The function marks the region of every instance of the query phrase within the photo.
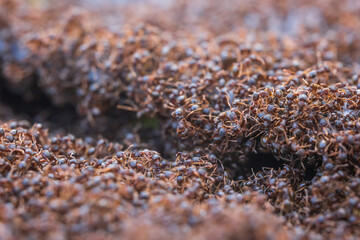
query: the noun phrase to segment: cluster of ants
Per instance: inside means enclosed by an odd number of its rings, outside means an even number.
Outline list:
[[[1,198],[0,206],[1,236],[5,239],[34,238],[79,239],[88,237],[92,239],[108,238],[115,239],[120,235],[130,239],[140,239],[144,237],[154,239],[166,239],[173,234],[177,240],[185,237],[205,239],[209,237],[218,239],[235,237],[239,234],[255,239],[287,239],[290,233],[282,224],[281,220],[271,215],[272,209],[264,196],[248,191],[242,194],[234,191],[232,180],[227,177],[222,166],[216,156],[201,150],[179,154],[176,160],[171,162],[164,159],[156,152],[146,149],[139,151],[128,149],[124,150],[122,145],[102,139],[96,141],[92,138],[82,139],[70,135],[50,137],[48,131],[40,124],[31,125],[26,121],[12,121],[1,124],[0,133],[1,142],[0,146]],[[218,226],[212,232],[208,229],[213,225]],[[268,224],[268,218],[273,220]]]
[[[0,127],[0,208],[5,209],[0,216],[0,230],[6,238],[112,238],[121,235],[125,238],[158,238],[231,239],[307,239],[336,238],[352,239],[360,236],[360,121],[360,6],[352,1],[306,4],[307,1],[289,1],[268,6],[246,1],[240,5],[234,0],[219,7],[219,1],[178,1],[164,8],[147,4],[129,3],[118,9],[126,20],[107,18],[108,11],[70,7],[63,3],[40,8],[16,1],[0,0],[0,62],[2,94],[19,99],[31,109],[45,97],[52,114],[65,115],[64,106],[74,110],[71,134],[57,134],[55,120],[49,117],[43,124],[50,126],[50,132],[40,124],[31,125],[16,113],[17,105],[1,99],[8,104],[0,112],[3,122]],[[41,109],[30,117],[30,122],[41,121],[46,113]],[[303,21],[308,10],[314,15],[313,24]],[[109,27],[108,22],[121,21],[120,29]],[[279,20],[287,21],[291,26],[275,24]],[[146,14],[141,11],[141,6],[147,9]]]

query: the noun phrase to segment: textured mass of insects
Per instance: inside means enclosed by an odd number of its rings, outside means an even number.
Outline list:
[[[68,239],[112,239],[120,235],[127,239],[166,239],[170,238],[217,239],[306,239],[339,238],[354,239],[360,236],[360,25],[360,6],[355,0],[309,3],[305,1],[229,1],[221,4],[217,1],[178,1],[168,6],[154,6],[149,3],[133,3],[111,9],[105,6],[95,10],[87,0],[77,3],[82,7],[53,3],[41,8],[18,1],[0,0],[0,165],[0,234],[6,239]]]

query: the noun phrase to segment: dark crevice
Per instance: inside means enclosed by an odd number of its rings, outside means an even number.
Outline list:
[[[265,168],[271,168],[276,170],[283,167],[286,163],[284,160],[278,159],[270,152],[263,152],[259,151],[256,153],[251,153],[244,156],[240,156],[234,155],[227,157],[230,159],[225,159],[224,163],[231,177],[235,180],[244,180],[261,171]],[[234,159],[239,159],[238,161],[234,161]]]
[[[284,165],[284,161],[282,160],[277,159],[271,152],[260,152],[260,151],[257,153],[252,153],[247,156],[247,158],[246,167],[256,173],[260,171],[264,168],[272,168],[276,169],[280,168]]]
[[[60,106],[53,103],[50,98],[37,84],[37,76],[34,74],[27,82],[28,85],[22,88],[19,86],[13,86],[2,74],[2,70],[0,67],[0,103],[11,108],[14,115],[6,119],[28,120],[31,124],[36,123],[41,123],[46,127],[50,129],[52,134],[64,134],[71,133],[78,137],[92,137],[94,138],[103,137],[111,141],[121,142],[126,147],[133,144],[133,149],[138,149],[149,148],[157,151],[161,154],[166,153],[164,141],[161,141],[161,128],[160,119],[156,118],[138,118],[134,112],[115,109],[110,109],[99,116],[95,116],[92,123],[84,116],[80,116],[73,105],[67,104]]]
[[[54,105],[50,98],[49,98],[36,83],[37,76],[35,74],[29,78],[28,84],[25,88],[21,88],[21,86],[12,86],[1,73],[2,71],[0,68],[0,102],[5,105],[10,107],[15,116],[12,117],[24,119],[33,123],[37,122],[42,123],[48,127],[52,127],[56,128],[58,127],[66,129],[70,126],[74,125],[74,123],[78,118],[75,108],[70,105],[58,106]]]
[[[305,168],[305,172],[304,179],[306,181],[310,181],[315,177],[316,173],[317,173],[316,168],[315,166],[308,166]]]
[[[41,88],[36,85],[36,75],[32,76],[29,80],[29,84],[24,91],[24,89],[19,90],[18,87],[11,86],[4,76],[0,74],[0,101],[1,103],[10,107],[15,115],[14,117],[28,120],[32,123],[38,122],[39,123],[43,123],[49,127],[55,127],[53,128],[61,127],[66,128],[73,125],[78,118],[74,107],[70,105],[58,106],[54,105],[49,97],[43,92]],[[31,92],[31,95],[26,93]]]
[[[11,107],[14,113],[24,115],[29,118],[33,119],[45,109],[51,109],[54,107],[51,103],[50,99],[33,83],[27,87],[27,91],[31,91],[34,97],[30,100],[26,100],[25,93],[16,90],[17,87],[11,87],[5,79],[3,75],[0,75],[0,101],[5,104]]]

